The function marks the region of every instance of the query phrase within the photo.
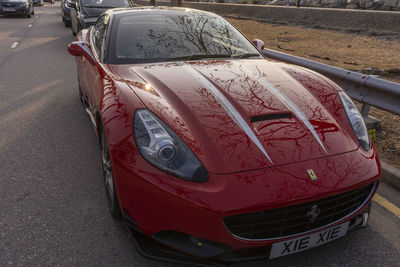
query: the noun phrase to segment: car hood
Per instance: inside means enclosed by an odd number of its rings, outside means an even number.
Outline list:
[[[130,87],[146,107],[162,119],[179,135],[198,157],[210,173],[232,173],[264,168],[325,157],[352,151],[358,148],[358,143],[353,134],[337,93],[339,87],[320,75],[305,69],[263,59],[249,59],[245,60],[211,60],[191,62],[179,62],[159,64],[115,65],[112,68]]]

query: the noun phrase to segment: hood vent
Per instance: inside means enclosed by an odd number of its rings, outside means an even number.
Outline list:
[[[279,119],[286,118],[291,118],[292,116],[292,114],[290,113],[281,113],[279,114],[275,114],[261,115],[253,117],[250,120],[252,123],[257,122],[269,120]]]

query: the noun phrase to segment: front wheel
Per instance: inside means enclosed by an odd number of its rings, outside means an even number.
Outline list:
[[[113,218],[117,220],[121,220],[122,218],[121,212],[120,208],[117,194],[115,189],[115,185],[113,176],[111,160],[107,142],[106,137],[103,130],[101,133],[101,144],[102,166],[104,183],[106,194],[108,206],[110,212]]]

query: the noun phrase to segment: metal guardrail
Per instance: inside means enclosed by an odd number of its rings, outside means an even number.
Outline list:
[[[263,52],[267,57],[281,61],[305,67],[311,69],[324,75],[331,79],[344,89],[351,97],[363,103],[400,115],[400,84],[377,78],[371,75],[366,75],[317,62],[280,52],[268,49],[264,49]]]

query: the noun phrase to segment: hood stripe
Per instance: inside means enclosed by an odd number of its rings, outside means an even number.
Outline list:
[[[238,127],[242,129],[250,139],[259,149],[272,164],[273,162],[253,131],[250,127],[245,120],[233,106],[229,101],[212,83],[199,72],[192,67],[188,65],[183,65],[184,68],[190,73],[204,86],[207,91],[209,91],[225,110]]]
[[[314,127],[311,124],[307,117],[304,113],[293,101],[280,91],[280,90],[258,74],[250,70],[246,67],[242,65],[241,66],[242,70],[247,74],[250,76],[252,76],[260,82],[265,86],[286,105],[304,124],[313,135],[314,137],[320,145],[321,147],[325,152],[327,155],[327,151],[319,137],[315,131]]]

